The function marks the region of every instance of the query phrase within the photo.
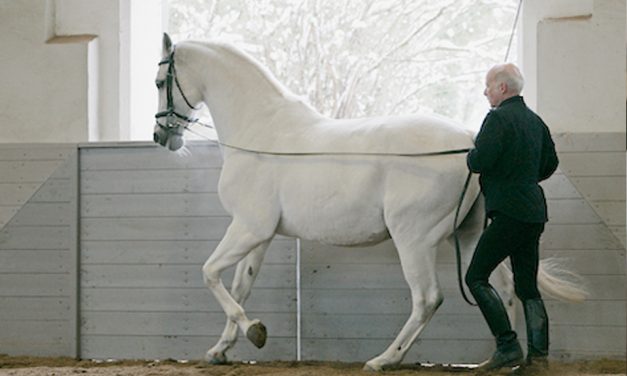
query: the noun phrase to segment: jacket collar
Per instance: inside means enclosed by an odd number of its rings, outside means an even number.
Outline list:
[[[525,104],[524,101],[523,97],[519,95],[518,95],[511,97],[501,102],[497,108],[499,108],[505,105],[512,103],[520,103]]]

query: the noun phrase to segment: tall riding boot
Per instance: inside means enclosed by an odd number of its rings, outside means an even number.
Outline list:
[[[547,312],[541,298],[525,300],[523,303],[525,317],[528,342],[528,350],[526,364],[537,366],[543,368],[547,368],[547,362],[549,343],[549,326]]]
[[[485,282],[483,283],[477,283],[470,287],[472,293],[492,333],[496,339],[496,350],[490,359],[480,365],[477,369],[480,372],[486,372],[499,369],[505,367],[513,367],[521,365],[524,359],[522,350],[518,342],[516,334],[511,327],[507,313],[499,296],[492,286]]]

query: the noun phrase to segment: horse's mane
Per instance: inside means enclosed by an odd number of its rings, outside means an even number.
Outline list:
[[[230,43],[213,39],[212,41],[186,41],[185,43],[220,52],[229,56],[236,60],[241,61],[252,68],[254,72],[266,82],[271,89],[275,90],[276,94],[292,102],[299,102],[312,110],[317,112],[303,97],[295,94],[288,88],[278,80],[272,72],[255,58],[239,48]]]

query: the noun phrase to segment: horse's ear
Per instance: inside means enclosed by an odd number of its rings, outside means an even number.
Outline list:
[[[163,37],[163,45],[162,43],[163,51],[162,49],[163,56],[168,56],[172,52],[173,46],[172,42],[168,34],[164,32]]]

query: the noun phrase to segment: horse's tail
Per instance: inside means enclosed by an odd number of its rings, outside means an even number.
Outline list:
[[[583,284],[583,280],[581,276],[574,272],[565,268],[563,260],[556,258],[549,258],[540,260],[537,277],[538,287],[542,294],[566,302],[583,302],[589,295],[589,293]],[[513,288],[513,275],[510,266],[504,262],[500,265],[504,267],[503,272],[507,282]]]
[[[584,286],[582,277],[564,266],[564,261],[558,258],[547,258],[539,261],[537,280],[540,291],[544,294],[562,301],[571,302],[583,302],[590,294]],[[461,232],[468,232],[469,237],[474,239],[473,246],[474,246],[485,224],[484,203],[483,197],[480,194],[475,201],[473,206],[469,213],[460,227]],[[457,238],[458,234],[454,234],[456,247],[458,276],[459,287],[464,297],[469,304],[474,305],[465,295],[462,279],[460,250],[459,241]],[[504,275],[506,284],[509,284],[513,292],[513,276],[510,267],[507,263],[501,263],[504,268],[500,270]]]
[[[590,295],[583,285],[582,278],[576,273],[565,268],[562,261],[557,258],[548,258],[539,261],[537,281],[539,289],[542,293],[562,301],[571,302],[582,302]],[[470,233],[470,238],[475,238],[476,242],[481,232],[481,228],[485,227],[484,200],[481,194],[473,201],[473,205],[459,229],[457,227],[459,212],[465,196],[462,194],[456,213],[455,220],[455,225],[454,236],[457,260],[457,270],[459,287],[465,300],[470,304],[474,305],[466,296],[462,280],[460,245],[460,241],[458,231],[464,232],[465,231]],[[506,263],[501,263],[506,268],[501,270],[505,275],[507,283],[513,285],[513,281],[511,269]],[[468,186],[470,179],[470,173],[464,187],[464,194]]]
[[[548,258],[540,261],[538,272],[538,286],[542,293],[563,301],[570,302],[583,302],[590,294],[583,285],[581,276],[574,272],[563,267],[563,262],[556,258]]]

